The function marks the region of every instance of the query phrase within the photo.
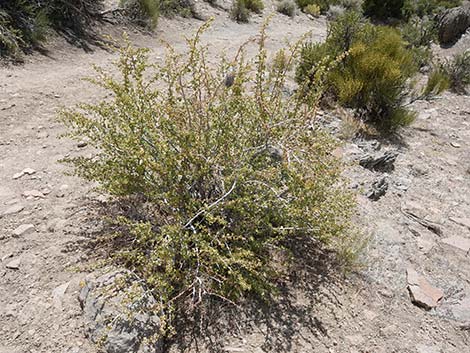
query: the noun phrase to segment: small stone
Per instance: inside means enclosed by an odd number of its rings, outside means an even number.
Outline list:
[[[23,224],[18,227],[13,231],[13,235],[18,237],[19,236],[27,235],[34,232],[35,230],[35,228],[33,224]]]
[[[78,148],[83,148],[87,146],[89,144],[85,141],[80,141],[77,145]]]
[[[21,260],[22,259],[18,258],[11,261],[7,264],[6,263],[6,268],[11,269],[18,270],[20,268]]]
[[[422,276],[417,273],[414,269],[408,267],[407,272],[408,289],[411,297],[414,304],[423,308],[429,310],[437,306],[439,301],[443,298],[444,294],[442,290],[434,287]]]
[[[454,235],[448,238],[442,240],[442,242],[446,244],[462,250],[466,252],[470,252],[470,239],[469,239]]]
[[[25,206],[17,204],[19,205],[14,205],[5,210],[1,215],[1,217],[7,216],[10,215],[16,214],[24,210],[24,207]]]
[[[63,298],[71,282],[67,282],[55,288],[52,292],[52,300],[56,309],[61,310],[62,306]]]
[[[7,259],[13,256],[13,253],[8,253],[1,258],[1,262],[3,262]]]
[[[41,192],[37,190],[28,190],[23,193],[23,196],[27,198],[45,198],[45,195]]]
[[[460,148],[462,146],[460,144],[455,142],[452,142],[450,143],[452,147],[456,148]]]
[[[33,169],[31,168],[27,168],[25,169],[21,172],[28,175],[32,175],[36,173],[37,172]]]
[[[24,173],[23,172],[19,172],[19,173],[14,174],[12,178],[15,180],[16,180],[22,177],[23,175],[24,177]]]

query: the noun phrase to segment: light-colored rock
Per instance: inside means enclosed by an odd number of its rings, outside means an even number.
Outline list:
[[[461,237],[456,235],[455,235],[448,238],[443,239],[442,241],[443,243],[454,247],[469,253],[470,249],[470,239]]]
[[[45,195],[41,192],[37,190],[28,190],[24,192],[23,191],[23,196],[27,198],[45,198]]]
[[[50,220],[47,224],[47,231],[52,232],[58,231],[64,228],[65,225],[67,221],[63,219],[57,218]]]
[[[18,270],[20,267],[21,262],[21,258],[17,258],[11,261],[6,264],[6,268],[11,269]]]
[[[19,237],[17,236],[22,236],[30,234],[34,232],[35,232],[35,226],[32,224],[23,224],[19,226],[13,231],[13,235]]]
[[[55,288],[52,292],[52,300],[55,308],[59,310],[63,309],[62,308],[62,304],[64,296],[71,282],[67,282]]]
[[[408,288],[413,303],[427,310],[429,310],[437,306],[439,302],[443,297],[444,295],[443,291],[439,289],[432,286],[424,277],[420,275],[412,268],[407,268],[407,276]]]
[[[24,206],[19,204],[15,205],[14,205],[5,210],[0,216],[0,218],[6,216],[16,214],[24,210]]]

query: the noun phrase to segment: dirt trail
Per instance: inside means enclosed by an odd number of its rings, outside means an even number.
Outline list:
[[[390,176],[395,184],[387,195],[375,204],[362,197],[360,211],[372,236],[368,268],[346,285],[328,289],[329,296],[320,307],[303,306],[305,321],[292,316],[289,325],[274,332],[261,327],[244,331],[237,337],[219,337],[227,351],[254,352],[269,351],[316,352],[470,352],[469,333],[458,326],[470,319],[470,269],[468,253],[442,243],[442,238],[458,235],[470,240],[470,229],[449,219],[470,217],[470,106],[468,98],[448,94],[440,101],[415,105],[423,112],[414,127],[406,130],[395,170]],[[51,57],[33,55],[24,66],[0,68],[0,216],[0,305],[0,353],[47,352],[96,352],[85,337],[77,295],[79,284],[85,274],[74,270],[85,258],[74,244],[81,241],[80,231],[86,226],[79,221],[88,213],[83,203],[97,197],[90,187],[76,178],[64,175],[66,168],[58,162],[62,157],[86,152],[87,148],[57,137],[65,130],[55,119],[57,108],[97,100],[103,93],[79,79],[92,73],[91,65],[96,64],[108,67],[115,54],[99,49],[89,54],[58,41],[51,45]],[[256,34],[263,19],[256,16],[250,25],[238,25],[229,20],[223,11],[206,9],[207,13],[217,16],[214,26],[203,37],[211,45],[215,54],[233,49]],[[269,29],[269,48],[282,48],[285,39],[297,38],[309,29],[318,41],[326,35],[325,19],[313,21],[302,15],[293,19],[276,14]],[[193,20],[161,20],[156,35],[130,34],[136,45],[150,47],[155,58],[163,54],[159,40],[164,39],[178,47],[183,45],[183,35],[191,35],[201,22]],[[405,269],[410,266],[423,274],[436,286],[444,290],[445,296],[437,311],[427,312],[411,304],[406,288]],[[407,201],[415,201],[414,205],[440,225],[444,231],[440,237],[409,220],[399,210]],[[350,175],[365,187],[378,175],[353,166]],[[19,178],[12,178],[27,167],[35,170]],[[358,145],[347,144],[347,154],[354,150]],[[398,189],[397,179],[407,187]],[[267,332],[280,336],[266,338]]]

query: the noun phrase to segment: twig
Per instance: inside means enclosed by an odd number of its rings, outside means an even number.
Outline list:
[[[231,187],[229,191],[220,198],[213,203],[207,207],[202,209],[196,213],[196,215],[191,218],[184,226],[183,228],[188,228],[192,223],[196,219],[202,214],[207,211],[214,207],[221,202],[227,197],[228,197],[235,188],[237,183],[236,179]]]

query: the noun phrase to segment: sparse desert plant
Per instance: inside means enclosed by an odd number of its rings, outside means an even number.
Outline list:
[[[292,0],[283,0],[278,3],[277,7],[277,11],[280,13],[290,17],[294,17],[296,13],[297,9],[296,3]]]
[[[340,0],[338,4],[342,6],[344,8],[349,11],[353,11],[362,12],[363,0]]]
[[[319,17],[321,14],[321,10],[319,5],[315,4],[309,4],[303,8],[303,10],[305,13],[314,17]]]
[[[33,1],[21,0],[3,1],[0,10],[0,56],[12,56],[18,60],[23,52],[39,46],[46,39],[48,32],[52,29],[71,39],[76,38],[82,39],[88,37],[91,23],[94,20],[102,5],[102,0],[72,0],[68,1],[58,0],[52,0],[48,1],[42,0]]]
[[[464,94],[468,93],[467,88],[470,84],[470,50],[467,50],[464,52],[456,55],[451,59],[446,60],[440,64],[440,71],[446,75],[449,79],[450,85],[451,90],[455,92],[460,94]]]
[[[253,12],[258,14],[262,12],[264,8],[264,5],[263,0],[245,0],[245,5],[247,9]]]
[[[160,13],[160,9],[159,2],[155,0],[121,0],[120,2],[122,7],[126,9],[127,13],[127,17],[132,21],[137,24],[145,27],[154,28],[157,24]]]
[[[382,130],[393,130],[401,126],[409,124],[415,115],[404,107],[406,95],[409,90],[408,80],[417,72],[417,67],[414,62],[412,51],[408,49],[399,32],[391,27],[378,27],[362,20],[360,14],[353,12],[349,12],[331,24],[326,42],[322,44],[311,44],[304,46],[296,75],[298,83],[311,78],[309,73],[322,63],[345,53],[347,53],[342,63],[329,72],[327,81],[330,88],[329,92],[345,107],[354,108],[361,119],[372,123]]]
[[[244,0],[235,0],[233,4],[230,11],[230,15],[233,20],[239,23],[248,23],[249,21],[250,16],[250,12],[246,6],[246,1]]]
[[[428,80],[422,94],[422,98],[427,99],[440,94],[450,88],[451,83],[449,77],[445,71],[441,67],[437,66],[433,68],[433,69],[429,75]]]
[[[123,46],[116,66],[121,74],[115,76],[100,68],[91,81],[111,93],[111,97],[96,104],[80,105],[77,109],[64,111],[60,116],[74,139],[88,138],[97,151],[95,156],[68,158],[78,175],[99,184],[129,210],[116,221],[120,226],[108,241],[112,260],[137,275],[159,303],[153,310],[162,317],[163,328],[169,330],[176,315],[198,308],[212,298],[232,303],[249,294],[256,295],[267,300],[275,293],[277,280],[289,271],[289,263],[301,260],[289,255],[292,244],[304,243],[306,247],[317,247],[322,243],[338,249],[347,242],[350,216],[355,202],[344,187],[339,162],[331,154],[337,143],[314,122],[318,94],[300,89],[287,97],[284,93],[288,64],[281,67],[268,65],[264,29],[259,38],[258,54],[251,60],[245,58],[243,46],[232,60],[223,59],[217,68],[207,66],[207,48],[200,44],[200,36],[206,25],[188,43],[188,52],[180,54],[171,48],[163,64],[148,62],[147,49],[135,49],[129,44]],[[288,63],[293,61],[299,48],[298,42],[284,52]],[[224,84],[227,71],[233,72],[234,80],[231,85]],[[320,85],[325,68],[317,76]]]
[[[339,3],[339,0],[296,0],[299,7],[300,8],[304,11],[304,9],[310,5],[316,5],[320,9],[320,13],[324,13],[328,10],[331,5],[335,5]]]
[[[347,10],[346,9],[346,8],[340,5],[332,5],[327,12],[327,18],[330,20],[335,20],[340,17],[344,15]]]

